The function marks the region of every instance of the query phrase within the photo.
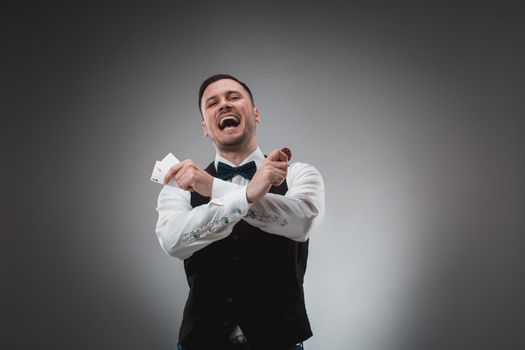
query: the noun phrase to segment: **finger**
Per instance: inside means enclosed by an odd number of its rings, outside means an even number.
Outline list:
[[[270,153],[270,154],[267,158],[272,161],[281,161],[288,162],[289,159],[288,154],[286,151],[290,152],[289,149],[285,148],[286,149],[276,149]],[[291,152],[290,155],[291,157]]]
[[[279,150],[279,159],[277,160],[284,162],[288,162],[289,159],[288,158],[287,154],[281,150]]]
[[[285,176],[287,175],[287,171],[285,168],[285,170],[277,168],[274,169],[274,174],[277,174],[279,176]]]
[[[192,177],[190,173],[186,171],[184,172],[180,176],[179,175],[177,180],[176,178],[177,183],[181,189],[189,191],[192,186]]]
[[[286,171],[288,167],[288,163],[283,161],[276,161],[274,162],[270,162],[270,164],[273,168],[277,168],[282,170],[285,171]]]
[[[188,159],[182,162],[182,169],[175,175],[175,179],[176,181],[186,174],[191,172],[195,167],[195,166],[192,160]]]
[[[179,183],[180,180],[186,175],[187,171],[187,167],[183,165],[183,167],[176,173],[174,177],[176,182]]]
[[[281,185],[284,181],[284,178],[280,178],[282,179],[279,179],[272,183],[271,185],[277,187]]]
[[[286,148],[282,148],[281,151],[285,153],[287,156],[289,162],[291,159],[292,153],[291,155],[291,150],[289,148],[285,147]]]
[[[183,166],[183,163],[178,163],[173,166],[172,166],[164,178],[164,184],[166,184],[170,181],[172,177],[176,175]]]
[[[268,171],[272,172],[277,169],[284,172],[287,172],[288,168],[288,163],[280,161],[279,162],[275,161],[277,162],[270,162],[266,165]]]
[[[287,176],[283,175],[278,174],[280,175],[275,175],[275,176],[271,184],[274,186],[278,186],[282,184]]]
[[[280,169],[275,168],[272,172],[272,183],[279,182],[281,182],[286,178],[287,172]]]
[[[189,187],[190,187],[187,180],[183,178],[184,179],[179,179],[177,182],[177,184],[182,190],[189,191]]]
[[[281,155],[282,151],[278,149],[274,149],[267,157],[267,159],[271,161],[279,161],[281,159]]]

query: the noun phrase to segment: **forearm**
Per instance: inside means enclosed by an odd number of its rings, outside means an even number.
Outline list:
[[[189,202],[190,194],[179,189],[169,189],[164,188],[159,195],[158,205],[157,209],[159,216],[156,227],[156,232],[162,247],[169,255],[174,256],[182,260],[190,256],[195,252],[218,240],[224,238],[230,234],[234,225],[246,215],[249,205],[246,200],[245,188],[239,188],[219,198],[214,198],[207,204],[192,208]]]
[[[324,185],[321,175],[311,166],[299,163],[295,163],[289,170],[287,179],[288,191],[284,196],[276,194],[269,193],[253,204],[243,219],[252,225],[258,227],[264,231],[284,236],[297,241],[306,241],[312,230],[321,222],[324,215]],[[219,197],[230,191],[234,191],[240,188],[241,186],[220,180],[214,186],[213,195]]]
[[[266,232],[281,235],[296,241],[306,241],[309,237],[311,231],[321,222],[324,215],[324,204],[319,201],[315,201],[310,198],[300,198],[269,193],[262,199],[255,203],[249,210],[244,220],[250,224],[257,227]]]

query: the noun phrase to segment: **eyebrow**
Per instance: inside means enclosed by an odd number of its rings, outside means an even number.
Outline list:
[[[230,95],[234,93],[236,93],[241,94],[239,90],[227,90],[226,93],[226,95]],[[207,99],[206,98],[205,105],[210,101],[210,100],[218,98],[217,97],[217,95],[214,95],[212,96]]]

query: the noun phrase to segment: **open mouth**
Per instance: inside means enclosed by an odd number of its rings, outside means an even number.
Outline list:
[[[232,127],[232,128],[236,127],[240,124],[240,120],[237,116],[233,115],[225,115],[225,116],[221,118],[218,125],[220,130],[223,130],[227,128]]]

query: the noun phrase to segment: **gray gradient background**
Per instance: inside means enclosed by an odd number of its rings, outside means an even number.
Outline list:
[[[315,336],[306,342],[306,348],[340,350],[523,349],[525,345],[524,261],[525,159],[523,106],[525,45],[523,8],[518,2],[384,3],[373,1],[348,4],[342,1],[316,4],[221,2],[163,6],[26,2],[4,8],[2,24],[6,40],[3,46],[2,113],[8,122],[2,132],[2,196],[0,349],[174,349],[187,290],[181,262],[164,254],[154,232],[159,186],[148,181],[154,161],[171,151],[179,158],[190,158],[204,166],[214,157],[212,144],[202,137],[196,99],[199,82],[217,72],[232,73],[248,83],[263,114],[257,135],[263,151],[288,145],[295,160],[311,163],[325,176],[327,212],[323,226],[311,235],[311,252],[305,284],[307,305]]]

